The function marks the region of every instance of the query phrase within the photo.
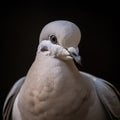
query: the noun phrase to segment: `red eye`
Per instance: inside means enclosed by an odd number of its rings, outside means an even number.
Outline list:
[[[57,37],[54,35],[50,35],[49,37],[50,41],[54,44],[57,44]]]

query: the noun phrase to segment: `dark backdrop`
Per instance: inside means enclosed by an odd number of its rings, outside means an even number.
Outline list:
[[[44,25],[45,25],[49,22],[56,20],[68,20],[77,24],[81,31],[82,35],[81,42],[79,46],[80,52],[82,59],[82,66],[78,67],[83,71],[85,71],[102,78],[105,79],[113,84],[120,90],[119,67],[119,39],[120,41],[119,32],[119,10],[117,4],[113,3],[99,3],[100,2],[94,3],[81,3],[70,1],[67,3],[61,1],[51,2],[53,1],[30,2],[26,2],[21,1],[17,2],[8,2],[4,3],[4,5],[1,5],[1,39],[0,37],[2,43],[1,48],[0,61],[1,70],[0,95],[0,107],[2,107],[6,96],[11,87],[18,79],[26,74],[33,61],[34,60],[38,43],[39,34]]]

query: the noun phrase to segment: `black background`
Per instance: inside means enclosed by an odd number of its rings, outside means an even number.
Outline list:
[[[120,17],[119,11],[117,3],[111,3],[97,2],[98,3],[92,2],[87,3],[72,1],[67,2],[59,1],[54,2],[50,1],[42,1],[38,2],[24,1],[20,1],[16,2],[8,2],[1,4],[1,21],[0,25],[1,31],[1,42],[2,44],[0,48],[1,49],[0,60],[1,71],[0,94],[0,107],[2,107],[6,96],[8,92],[14,83],[18,79],[26,74],[33,61],[35,57],[37,46],[38,44],[39,34],[42,28],[49,22],[56,20],[68,20],[75,23],[81,30],[82,35],[81,42],[79,46],[80,52],[82,59],[82,65],[78,68],[82,70],[102,78],[114,84],[117,89],[120,90],[119,67],[120,63],[119,58],[119,39],[120,41],[119,32],[119,15]]]

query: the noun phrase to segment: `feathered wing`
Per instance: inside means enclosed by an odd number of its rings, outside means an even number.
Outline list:
[[[104,80],[100,79],[96,79],[95,82],[96,90],[99,98],[104,108],[108,115],[108,119],[111,120],[120,120],[120,94],[116,88],[110,83]]]
[[[3,120],[12,120],[12,115],[11,117],[12,113],[11,115],[12,111],[13,105],[16,97],[19,91],[25,80],[25,77],[23,77],[17,81],[13,86],[10,91],[5,101],[3,108]]]

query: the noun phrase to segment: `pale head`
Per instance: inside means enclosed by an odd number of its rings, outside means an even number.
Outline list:
[[[51,22],[44,26],[40,34],[39,41],[40,42],[39,44],[38,51],[44,53],[46,55],[52,56],[66,60],[68,60],[68,58],[73,58],[75,60],[79,61],[80,59],[78,47],[79,42],[80,44],[81,34],[80,29],[73,23],[69,21],[63,20],[59,20]]]
[[[53,34],[54,35],[55,35],[60,45],[64,47],[65,48],[73,47],[77,47],[80,41],[81,37],[81,33],[79,28],[73,23],[69,21],[63,20],[59,20],[51,22],[46,25],[45,26],[42,30],[40,36],[39,41],[46,40],[50,37],[49,36]]]

